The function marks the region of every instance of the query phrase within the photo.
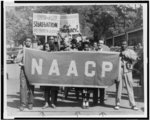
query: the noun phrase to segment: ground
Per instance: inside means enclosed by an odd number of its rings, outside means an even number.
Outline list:
[[[114,110],[115,102],[115,85],[109,86],[106,90],[106,95],[105,106],[100,106],[99,104],[96,106],[92,106],[92,100],[90,101],[90,105],[91,105],[89,109],[82,109],[81,106],[81,100],[77,101],[75,97],[74,91],[70,91],[69,94],[68,99],[62,101],[61,98],[62,94],[59,93],[57,106],[56,109],[51,108],[45,109],[43,111],[42,107],[44,104],[43,92],[39,89],[39,86],[36,86],[35,91],[34,103],[34,107],[33,110],[28,110],[27,108],[23,111],[19,111],[18,106],[19,108],[20,102],[20,96],[19,89],[20,85],[19,76],[20,70],[18,65],[16,64],[7,64],[7,68],[8,78],[6,87],[7,92],[6,94],[7,104],[5,112],[5,116],[7,116],[7,118],[22,117],[72,117],[106,117],[125,116],[123,117],[130,116],[140,116],[144,115],[144,99],[142,95],[142,90],[140,85],[139,84],[139,79],[134,79],[134,90],[136,103],[139,110],[137,111],[132,110],[130,106],[129,105],[127,93],[125,88],[123,89],[123,93],[122,97],[121,106],[120,110]]]

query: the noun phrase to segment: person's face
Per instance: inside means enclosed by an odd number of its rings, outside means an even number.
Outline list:
[[[103,44],[104,43],[99,42],[98,44],[98,48],[101,49]]]
[[[78,46],[81,47],[82,45],[81,41],[80,43],[79,41]]]
[[[72,48],[76,48],[76,44],[73,43],[72,46]]]
[[[127,47],[127,42],[122,42],[121,48],[123,49],[121,50],[125,50]]]
[[[50,49],[49,44],[46,44],[45,47],[45,51],[49,51]]]
[[[55,39],[54,41],[54,38],[50,38],[49,41],[52,43],[54,43]]]
[[[85,44],[84,50],[87,51],[89,51],[89,47],[88,44]]]
[[[29,38],[27,38],[25,44],[25,46],[29,48],[30,46],[31,48],[31,39]]]
[[[56,39],[55,37],[54,42],[57,42],[57,38]]]

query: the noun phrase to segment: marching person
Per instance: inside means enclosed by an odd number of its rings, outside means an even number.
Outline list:
[[[71,44],[71,50],[69,51],[78,51],[77,47],[77,43],[76,39],[72,39]]]
[[[104,45],[104,41],[103,40],[99,40],[98,45],[98,51],[110,51],[110,48],[106,45]]]
[[[133,85],[132,70],[133,64],[136,60],[137,59],[137,55],[133,50],[129,49],[127,45],[127,41],[123,41],[121,47],[121,55],[120,53],[121,61],[121,72],[120,76],[121,75],[119,80],[116,83],[117,96],[116,97],[116,104],[115,109],[118,110],[119,110],[120,107],[121,97],[123,83],[123,79],[126,86],[129,99],[129,102],[131,106],[131,109],[135,110],[139,110],[138,109],[136,106],[135,99],[134,101]]]
[[[77,43],[76,39],[72,39],[71,44],[71,48],[67,50],[70,51],[78,51],[77,47]],[[71,87],[65,87],[64,90],[64,98],[62,99],[67,99],[68,95],[69,90],[70,92]],[[76,94],[78,99],[78,90],[77,92],[78,88],[75,88]]]
[[[42,89],[44,87],[44,93],[45,103],[43,107],[41,108],[44,109],[45,109],[49,107],[50,104],[52,108],[56,108],[56,104],[57,100],[58,90],[59,88],[54,86],[42,86]],[[43,50],[49,52],[51,52],[59,49],[57,47],[59,46],[55,46],[54,42],[54,38],[52,37],[51,36],[49,43],[45,43],[43,47]],[[49,99],[51,98],[51,103]]]
[[[20,111],[23,111],[25,108],[28,103],[28,109],[31,110],[32,110],[33,106],[33,96],[34,86],[30,85],[28,80],[25,74],[24,68],[23,53],[24,51],[22,50],[20,51],[19,52],[16,59],[16,63],[19,63],[19,66],[21,66],[20,77],[20,108],[19,106]],[[25,46],[23,47],[31,48],[32,37],[31,39],[31,37],[26,37],[25,44],[24,42]]]
[[[103,88],[97,88],[99,89],[95,88],[94,91],[93,97],[94,99],[94,104],[95,106],[98,102],[98,97],[100,95],[100,104],[102,105],[106,104],[104,102],[105,93],[105,89]],[[101,52],[102,51],[110,51],[110,48],[108,46],[104,45],[104,41],[103,40],[99,40],[98,45],[97,51]],[[99,91],[99,95],[98,94],[98,89]]]
[[[83,42],[81,41],[80,40],[77,44],[78,51],[82,51],[83,49]]]
[[[83,88],[82,95],[83,98],[81,99],[83,99],[82,104],[83,109],[88,109],[89,107],[89,103],[90,93],[91,91],[90,90],[92,89],[88,88]],[[84,45],[84,51],[90,51],[89,43],[87,42],[85,42]]]
[[[48,86],[40,86],[40,88],[44,90],[44,95],[45,103],[43,107],[41,108],[44,109],[45,109],[49,107],[50,100],[49,102],[50,96],[50,87]],[[50,51],[49,43],[45,43],[43,46],[43,50],[47,52],[51,52]]]
[[[55,86],[51,86],[50,88],[51,94],[51,104],[52,108],[56,109],[54,108],[56,108],[57,99],[59,87]],[[59,51],[59,47],[57,43],[59,43],[55,41],[54,38],[55,37],[50,37],[50,41],[49,44],[50,48],[50,52]]]
[[[59,47],[58,43],[57,38],[55,38],[52,36],[50,36],[48,42],[49,40],[50,51],[59,51]]]
[[[94,42],[93,44],[92,51],[97,51],[98,49],[98,47],[97,42]]]

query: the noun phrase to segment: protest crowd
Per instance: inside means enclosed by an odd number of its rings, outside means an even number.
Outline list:
[[[33,48],[32,44],[33,38],[31,37],[26,37],[26,39],[24,43],[24,47],[36,49],[47,52],[53,52],[60,51],[58,52],[67,51],[81,51],[79,52],[86,51],[88,52],[93,51],[99,52],[103,51],[107,51],[110,52],[111,50],[109,47],[104,44],[104,40],[99,40],[97,44],[97,42],[92,42],[87,38],[83,38],[81,34],[79,34],[77,38],[68,34],[64,37],[63,38],[61,34],[58,34],[58,36],[49,36],[47,40],[43,45],[37,40],[37,46]],[[88,109],[90,106],[89,102],[91,94],[92,94],[92,98],[93,104],[91,105],[96,106],[100,101],[100,105],[105,106],[105,95],[106,93],[105,88],[97,88],[75,87],[45,86],[40,86],[40,90],[43,91],[44,95],[44,102],[43,100],[44,105],[43,105],[42,109],[47,109],[45,108],[51,107],[55,109],[57,107],[57,103],[58,93],[64,94],[62,99],[66,99],[68,96],[70,90],[74,90],[75,91],[76,101],[82,100],[82,102],[81,107],[84,109]],[[133,85],[132,68],[134,63],[138,58],[137,54],[133,51],[135,50],[128,49],[127,42],[123,40],[120,51],[121,65],[121,69],[120,78],[118,78],[122,80],[118,80],[115,81],[116,85],[116,107],[114,104],[114,109],[118,110],[120,107],[121,96],[122,88],[122,81],[123,79],[124,80],[127,90],[131,107],[131,109],[136,110],[138,110],[134,98],[133,89]],[[21,50],[18,54],[16,61],[19,65],[21,67],[20,78],[20,106],[19,108],[21,112],[25,109],[26,105],[28,105],[28,109],[32,110],[32,109],[34,105],[34,86],[29,83],[25,73],[24,70],[23,51]]]
[[[143,51],[141,44],[139,44],[133,49],[128,48],[128,42],[125,37],[125,39],[121,41],[121,45],[118,50],[114,50],[109,46],[105,45],[105,37],[101,36],[101,39],[92,39],[83,35],[80,31],[79,18],[78,14],[53,14],[33,13],[33,32],[31,37],[27,35],[23,43],[24,48],[19,51],[17,56],[15,59],[15,63],[18,63],[20,67],[20,105],[19,107],[20,111],[24,111],[27,106],[29,110],[32,110],[34,106],[34,97],[35,87],[33,83],[38,83],[43,94],[43,107],[40,109],[46,109],[50,107],[57,109],[58,97],[61,93],[62,101],[66,99],[69,95],[69,92],[73,90],[75,95],[75,101],[81,102],[80,106],[84,109],[88,109],[92,106],[97,106],[98,104],[105,107],[106,93],[106,86],[116,85],[116,95],[114,109],[119,110],[121,106],[120,103],[121,103],[122,89],[125,84],[127,91],[130,105],[132,110],[138,110],[138,107],[135,102],[133,84],[133,77],[132,73],[134,64],[136,69],[141,70],[140,75],[140,84],[144,89],[143,78]],[[69,68],[67,74],[59,74],[58,70],[58,66],[64,68],[68,68],[66,64],[67,59],[70,64]],[[70,58],[73,59],[75,58],[77,62],[79,76],[74,72],[72,76],[70,71],[76,69],[75,62],[70,60]],[[46,57],[44,62],[41,60],[37,56],[43,53]],[[53,60],[54,54],[56,58],[59,58],[59,62],[63,62],[58,65],[56,60]],[[47,75],[47,72],[47,63],[52,64]],[[45,38],[41,41],[38,36],[44,36]],[[55,76],[51,75],[53,71],[57,74]],[[41,70],[46,71],[43,76]],[[31,59],[32,55],[34,55],[35,59]],[[84,53],[82,59],[82,54],[79,53]],[[59,75],[59,80],[56,79]],[[82,63],[84,63],[84,67],[83,68]],[[34,80],[31,82],[32,77]],[[62,53],[65,56],[61,56]],[[39,60],[39,65],[37,61]],[[63,80],[60,82],[61,78]],[[45,84],[40,84],[43,82]],[[140,64],[140,69],[139,66],[139,62]],[[53,61],[52,63],[49,61]],[[54,66],[52,66],[54,62]],[[71,67],[74,65],[75,67]],[[81,69],[85,71],[81,71]],[[70,81],[67,79],[71,79]],[[56,54],[53,53],[60,53]]]

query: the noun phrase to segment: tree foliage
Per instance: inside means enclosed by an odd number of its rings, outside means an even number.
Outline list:
[[[33,13],[49,13],[49,14],[53,13],[62,14],[66,14],[79,13],[80,30],[83,35],[90,37],[92,36],[94,39],[96,41],[100,39],[105,38],[108,36],[124,32],[130,29],[139,27],[143,25],[143,19],[142,6],[135,6],[135,7],[127,5],[86,5],[82,6],[24,6],[10,7],[6,9],[6,24],[7,44],[11,41],[17,41],[17,43],[22,44],[26,35],[32,35],[32,19]]]

